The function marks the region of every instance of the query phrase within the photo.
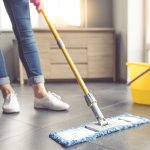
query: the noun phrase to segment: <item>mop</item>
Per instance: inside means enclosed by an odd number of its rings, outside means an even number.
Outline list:
[[[114,132],[130,128],[139,126],[143,124],[149,123],[149,120],[143,117],[136,116],[129,114],[125,114],[118,116],[106,119],[103,115],[101,111],[98,106],[97,101],[93,95],[87,88],[79,73],[70,56],[67,51],[63,42],[54,26],[51,23],[46,13],[44,8],[42,7],[40,12],[41,12],[50,29],[56,40],[58,46],[62,51],[75,76],[78,83],[81,87],[85,95],[84,96],[85,100],[87,104],[91,109],[97,121],[82,125],[78,127],[73,128],[59,131],[58,132],[50,133],[49,136],[51,138],[62,145],[63,146],[68,147],[77,144],[92,140],[102,136],[107,135]]]

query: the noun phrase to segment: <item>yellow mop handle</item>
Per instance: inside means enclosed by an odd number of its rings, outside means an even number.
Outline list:
[[[62,51],[68,62],[73,72],[76,77],[77,80],[85,94],[88,94],[89,92],[79,73],[71,58],[68,53],[63,42],[62,41],[58,33],[55,28],[51,23],[47,15],[46,14],[44,7],[43,9],[42,7],[41,12],[43,15],[48,25],[56,40],[58,45],[59,45],[59,47]]]

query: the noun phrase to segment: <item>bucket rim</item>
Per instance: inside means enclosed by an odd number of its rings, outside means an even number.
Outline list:
[[[126,64],[127,66],[131,65],[135,65],[138,66],[136,65],[141,66],[150,67],[150,64],[146,63],[138,62],[127,62]]]

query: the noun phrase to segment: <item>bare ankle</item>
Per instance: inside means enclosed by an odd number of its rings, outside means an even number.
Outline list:
[[[40,83],[38,84],[33,84],[32,87],[34,92],[34,96],[38,98],[42,98],[48,95],[47,94],[47,93],[44,83]]]
[[[3,84],[5,85],[0,85],[0,88],[2,92],[4,98],[9,94],[13,92],[15,92],[11,85],[9,84]]]

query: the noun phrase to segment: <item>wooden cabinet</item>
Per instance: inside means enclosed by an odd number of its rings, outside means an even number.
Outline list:
[[[116,76],[115,73],[115,37],[114,39],[115,34],[113,29],[91,28],[81,29],[58,29],[58,33],[65,44],[66,48],[79,72],[82,78],[87,79],[112,78],[114,81]],[[42,68],[45,79],[49,80],[60,79],[76,79],[66,60],[62,52],[58,47],[56,42],[52,34],[49,30],[35,30],[35,35],[39,51],[41,63]],[[27,79],[26,74],[23,68],[21,63],[19,61],[19,66],[16,68],[19,68],[18,75],[15,76],[20,80],[21,84]],[[15,51],[17,49],[17,43],[14,39],[13,43]]]

